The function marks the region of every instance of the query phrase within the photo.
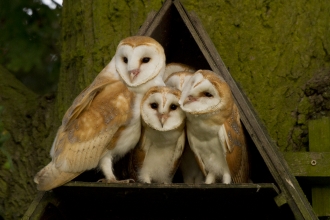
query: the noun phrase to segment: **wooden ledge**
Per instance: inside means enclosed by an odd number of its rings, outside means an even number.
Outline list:
[[[299,178],[309,179],[309,182],[314,182],[320,184],[330,184],[330,152],[284,152],[283,155],[287,162],[290,168],[293,175]]]
[[[42,199],[35,200],[26,214],[24,219],[111,219],[197,219],[210,218],[218,215],[226,219],[241,219],[245,218],[262,219],[279,219],[283,218],[281,209],[277,204],[274,199],[280,192],[276,185],[272,183],[244,184],[186,184],[182,183],[168,184],[152,184],[130,183],[111,184],[90,182],[71,182],[42,194]]]

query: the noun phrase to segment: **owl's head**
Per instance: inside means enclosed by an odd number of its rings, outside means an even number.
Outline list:
[[[165,81],[166,86],[168,86],[173,87],[182,91],[183,88],[186,83],[187,85],[187,83],[193,74],[192,72],[182,71],[180,72],[176,72],[170,75]]]
[[[193,73],[197,70],[192,67],[182,63],[178,63],[172,62],[173,63],[168,63],[165,68],[164,77],[163,76],[164,81],[169,78],[169,76],[176,73],[177,72],[189,72]]]
[[[179,102],[182,109],[186,112],[193,114],[200,114],[211,113],[220,110],[229,112],[232,108],[234,102],[232,96],[230,88],[226,82],[220,76],[213,72],[208,70],[198,70],[189,80],[183,87],[182,94]]]
[[[152,38],[144,36],[134,36],[123,39],[120,43],[117,48],[115,56],[115,62],[116,70],[128,87],[137,87],[150,81],[159,75],[160,79],[163,75],[165,68],[165,55],[163,47],[155,40]]]
[[[163,131],[167,131],[175,129],[179,127],[184,122],[185,116],[178,103],[180,98],[181,93],[178,89],[162,86],[157,86],[149,89],[147,93],[143,97],[141,105],[141,113],[142,119],[147,125],[156,130]]]

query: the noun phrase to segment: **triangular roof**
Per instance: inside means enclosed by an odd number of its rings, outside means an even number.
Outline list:
[[[85,178],[83,174],[75,180],[88,180],[88,182],[71,182],[47,192],[40,192],[24,215],[23,219],[38,219],[44,217],[88,218],[99,219],[104,218],[143,219],[172,219],[207,218],[213,216],[224,219],[244,219],[250,217],[254,219],[288,219],[293,213],[296,219],[317,219],[311,207],[294,176],[290,172],[287,163],[274,145],[251,105],[231,76],[197,16],[193,12],[188,13],[178,0],[166,0],[158,12],[151,12],[137,35],[144,35],[153,37],[162,44],[165,50],[167,62],[181,62],[199,69],[211,69],[222,76],[230,86],[241,115],[241,119],[248,135],[248,140],[250,144],[252,179],[255,183],[241,184],[212,184],[208,185],[202,184],[141,184],[137,183],[131,184],[112,184],[94,183],[99,177]]]
[[[300,187],[296,179],[291,173],[286,161],[278,150],[276,145],[272,141],[261,121],[247,98],[238,86],[230,74],[207,33],[204,29],[201,22],[195,13],[191,12],[187,12],[179,0],[166,0],[163,6],[157,14],[150,14],[146,21],[139,31],[139,35],[144,35],[152,37],[159,41],[164,46],[168,64],[170,62],[180,62],[191,65],[197,69],[211,69],[215,72],[221,75],[230,86],[237,105],[239,108],[242,122],[253,143],[260,154],[281,192],[281,196],[285,199],[297,219],[317,219],[315,214],[306,197]],[[187,54],[194,54],[187,58]]]

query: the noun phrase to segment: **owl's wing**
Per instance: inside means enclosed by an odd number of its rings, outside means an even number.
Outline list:
[[[108,149],[112,149],[116,140],[112,140],[118,130],[122,128],[131,116],[131,107],[133,98],[132,94],[121,81],[106,77],[96,77],[93,83],[78,96],[74,101],[72,105],[67,111],[63,119],[62,124],[57,133],[51,152],[56,168],[65,172],[80,172],[94,168],[98,165],[99,160]]]
[[[178,168],[180,164],[182,154],[184,149],[185,143],[185,132],[183,129],[182,133],[178,139],[173,156],[172,161],[173,159],[173,168],[171,172],[171,174],[173,177]]]
[[[248,154],[247,156],[246,142],[239,115],[238,110],[235,104],[233,108],[232,114],[226,121],[221,128],[219,132],[220,140],[224,140],[223,143],[224,150],[226,153],[226,160],[230,170],[233,182],[236,183],[241,183],[248,182],[249,171]]]

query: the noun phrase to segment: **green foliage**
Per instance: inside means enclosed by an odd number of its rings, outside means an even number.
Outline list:
[[[44,93],[55,89],[55,85],[58,79],[59,68],[60,64],[59,52],[60,20],[61,8],[59,7],[53,10],[47,6],[42,4],[41,0],[1,0],[0,5],[0,63],[31,89],[38,93]]]
[[[4,154],[6,156],[7,160],[5,163],[2,167],[6,169],[11,169],[12,167],[12,161],[9,152],[8,153],[4,147],[3,148],[3,143],[7,140],[8,140],[10,136],[8,132],[4,129],[4,126],[2,122],[1,117],[0,118],[0,152]],[[3,107],[1,105],[0,108],[0,117],[2,112],[3,111]]]

